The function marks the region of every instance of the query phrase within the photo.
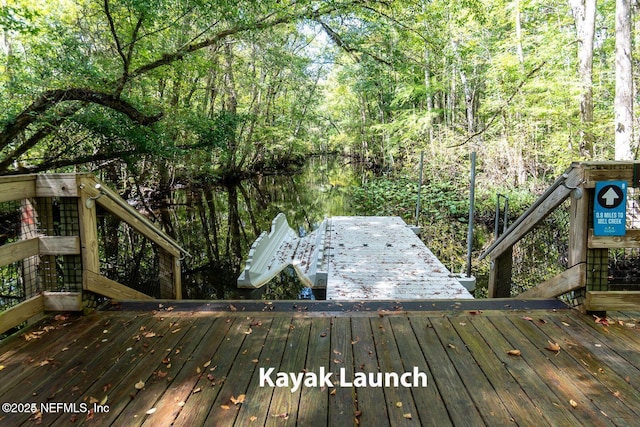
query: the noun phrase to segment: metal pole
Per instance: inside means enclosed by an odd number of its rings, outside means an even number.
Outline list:
[[[420,210],[421,192],[421,188],[423,177],[423,161],[424,153],[425,152],[421,151],[420,156],[419,169],[419,173],[418,190],[416,207],[415,222],[417,228],[419,225],[419,214]]]
[[[475,177],[476,173],[475,169],[476,165],[476,152],[471,152],[471,164],[470,187],[470,195],[469,218],[467,240],[467,266],[466,277],[471,277],[472,250],[473,238],[473,224],[474,220],[475,200]]]

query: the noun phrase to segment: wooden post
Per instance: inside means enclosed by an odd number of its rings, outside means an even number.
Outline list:
[[[488,298],[506,298],[510,297],[511,289],[512,270],[513,260],[512,256],[513,252],[513,247],[509,247],[499,256],[491,259],[491,266],[489,279],[488,294]]]
[[[99,248],[97,232],[97,223],[95,201],[90,199],[89,194],[85,191],[81,191],[78,200],[79,223],[81,242],[81,251],[83,270],[83,289],[89,289],[89,273],[99,274]],[[78,180],[78,186],[85,186],[90,185],[88,181],[79,175]]]

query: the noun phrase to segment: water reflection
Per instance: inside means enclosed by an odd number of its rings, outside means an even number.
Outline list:
[[[267,288],[254,292],[236,289],[236,281],[250,246],[260,233],[270,229],[272,219],[280,212],[285,213],[292,228],[306,232],[311,230],[327,216],[346,215],[354,214],[349,206],[348,193],[350,187],[359,185],[369,173],[360,166],[351,165],[345,158],[313,157],[299,174],[285,176],[263,176],[233,184],[217,185],[192,183],[186,188],[174,192],[171,201],[161,216],[163,227],[173,235],[192,256],[183,260],[183,294],[185,298],[202,299],[266,298],[277,299],[291,299],[296,297],[301,287],[296,275],[287,271],[272,281]]]

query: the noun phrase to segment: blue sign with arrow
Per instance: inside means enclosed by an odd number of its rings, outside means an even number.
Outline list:
[[[626,205],[627,181],[604,181],[596,183],[595,191],[594,210],[594,236],[624,236],[626,233]]]

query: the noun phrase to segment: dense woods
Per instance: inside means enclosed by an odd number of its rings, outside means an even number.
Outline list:
[[[576,159],[635,159],[637,147],[636,117],[633,107],[639,85],[634,82],[639,35],[635,1],[465,0],[208,1],[200,0],[0,0],[0,174],[52,171],[91,171],[116,186],[125,197],[141,199],[155,193],[165,194],[181,183],[236,183],[247,177],[297,169],[311,154],[331,153],[363,161],[367,169],[415,176],[420,151],[426,153],[425,181],[440,197],[446,190],[464,200],[469,153],[478,152],[480,196],[514,188],[538,191]],[[220,246],[241,258],[240,236],[249,243],[253,237],[244,227],[260,232],[253,216],[240,220],[251,203],[260,207],[260,195],[250,194],[242,187],[228,191],[228,238],[217,235],[216,205],[209,189],[188,203],[202,204],[209,260],[221,262]],[[466,208],[447,198],[449,213],[457,217]],[[354,190],[355,204],[372,212],[359,192]],[[166,229],[172,230],[171,218],[162,218]]]
[[[522,184],[532,177],[544,177],[573,160],[585,158],[605,159],[634,156],[632,75],[635,19],[630,1],[500,1],[309,1],[213,2],[197,1],[79,0],[39,1],[3,0],[0,12],[1,76],[0,173],[70,169],[125,170],[146,182],[171,176],[230,176],[284,166],[309,153],[330,150],[357,156],[384,167],[412,159],[424,148],[440,166],[457,162],[471,150],[479,151],[486,170],[505,183]]]

